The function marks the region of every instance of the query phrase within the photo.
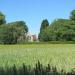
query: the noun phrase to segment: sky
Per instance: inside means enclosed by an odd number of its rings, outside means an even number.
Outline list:
[[[75,10],[75,0],[0,0],[0,11],[5,14],[7,23],[18,21],[25,21],[29,29],[29,33],[34,34],[38,34],[39,32],[42,20],[47,19],[48,19],[49,23],[53,22],[53,20],[60,18],[65,18],[65,19],[69,18],[70,14],[70,13],[74,8]]]

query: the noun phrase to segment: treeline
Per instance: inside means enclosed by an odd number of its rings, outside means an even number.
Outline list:
[[[68,19],[57,19],[53,21],[49,26],[49,23],[47,19],[46,19],[42,21],[39,35],[39,40],[42,41],[46,42],[51,41],[75,41],[75,11],[74,9],[71,13],[70,18]]]
[[[24,41],[26,41],[26,35],[28,31],[28,28],[25,22],[23,21],[18,21],[10,23],[6,23],[5,16],[4,14],[0,12],[0,44],[14,44]]]
[[[41,24],[40,32],[38,36],[39,41],[41,42],[56,41],[75,41],[75,11],[74,9],[71,13],[70,18],[68,19],[58,19],[54,20],[50,25],[47,19],[43,20]],[[5,16],[4,14],[0,12],[0,44],[12,44],[21,43],[19,42],[27,43],[28,41],[28,39],[26,35],[27,35],[28,29],[28,28],[25,22],[23,21],[19,21],[8,23],[6,23]]]
[[[5,69],[0,67],[0,75],[75,75],[75,71],[73,70],[70,72],[65,72],[64,70],[58,71],[57,68],[50,65],[49,64],[46,66],[44,67],[38,60],[38,62],[34,68],[29,67],[31,66],[26,66],[24,63],[23,66],[19,68],[18,69],[14,63],[14,66],[10,67],[11,68],[7,67]]]

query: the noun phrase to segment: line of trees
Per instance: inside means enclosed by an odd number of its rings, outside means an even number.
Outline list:
[[[42,21],[39,36],[38,34],[39,41],[47,42],[50,41],[75,41],[75,11],[74,9],[71,13],[70,18],[68,19],[57,19],[53,21],[49,26],[49,23],[47,19],[46,19]],[[28,41],[26,37],[28,30],[28,28],[25,22],[23,21],[19,21],[8,23],[6,23],[5,16],[4,14],[0,12],[0,44],[14,44],[19,43],[23,41],[23,42],[27,42]]]
[[[71,14],[69,19],[57,19],[53,21],[49,26],[49,23],[47,19],[46,19],[42,21],[39,35],[39,40],[42,41],[46,42],[49,41],[75,41],[75,10],[72,10]]]
[[[0,75],[75,75],[75,71],[73,70],[70,72],[65,72],[64,70],[58,71],[57,68],[52,66],[48,64],[47,66],[43,66],[38,60],[38,62],[34,68],[31,68],[31,66],[27,66],[24,64],[22,64],[24,65],[19,68],[18,69],[14,63],[14,66],[10,67],[5,67],[7,68],[0,67]]]
[[[4,14],[0,12],[0,44],[15,44],[22,41],[26,41],[26,35],[28,31],[28,28],[25,22],[23,21],[18,21],[10,23],[6,23],[5,16]]]

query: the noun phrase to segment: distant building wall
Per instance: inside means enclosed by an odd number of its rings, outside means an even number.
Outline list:
[[[36,35],[27,34],[27,36],[28,42],[32,42],[37,41],[37,39]]]

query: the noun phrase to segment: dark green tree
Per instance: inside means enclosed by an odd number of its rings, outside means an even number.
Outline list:
[[[25,40],[26,38],[25,39],[26,35],[27,31],[28,33],[28,28],[26,24],[24,23],[26,22],[20,21],[16,21],[18,22],[14,22],[6,24],[0,26],[0,43],[7,44],[15,44],[19,41]]]
[[[44,42],[51,41],[75,41],[75,21],[67,19],[56,19],[58,20],[54,20],[50,25],[51,26],[49,26],[45,29],[41,31],[40,36],[40,41],[46,41]]]
[[[42,30],[47,28],[49,25],[49,23],[47,19],[46,19],[42,21],[40,31],[42,31]]]
[[[12,23],[12,24],[14,35],[14,37],[17,37],[17,41],[18,43],[23,42],[27,40],[26,37],[27,31],[28,33],[28,28],[25,22],[23,21],[19,21]]]
[[[75,21],[75,10],[72,10],[71,14],[70,19]]]
[[[39,36],[38,37],[41,42],[42,39],[42,35],[44,35],[43,31],[49,26],[49,23],[47,19],[46,19],[44,20],[43,20],[41,24]]]
[[[5,15],[1,12],[0,13],[0,25],[4,24],[5,23],[6,23],[5,19]]]

